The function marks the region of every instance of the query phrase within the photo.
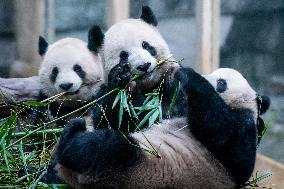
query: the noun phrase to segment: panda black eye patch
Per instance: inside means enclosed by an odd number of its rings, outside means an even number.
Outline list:
[[[217,84],[216,91],[220,93],[222,93],[226,91],[227,89],[227,83],[223,78],[222,80],[221,78],[217,80]]]
[[[80,65],[76,64],[73,66],[73,69],[77,74],[80,78],[84,79],[86,75],[86,73],[82,68]]]
[[[52,82],[54,83],[59,72],[58,68],[56,67],[55,66],[52,70],[52,71],[49,77]]]
[[[157,53],[156,49],[147,42],[145,41],[143,41],[142,44],[142,48],[148,51],[152,56],[156,56],[157,54]]]

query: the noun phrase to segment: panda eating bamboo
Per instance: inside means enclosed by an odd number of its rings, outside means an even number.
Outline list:
[[[232,188],[241,186],[248,180],[254,167],[257,139],[257,127],[260,122],[259,112],[263,113],[269,108],[269,98],[263,97],[261,102],[257,102],[256,93],[238,72],[230,70],[218,70],[210,75],[203,77],[191,69],[186,69],[170,63],[171,59],[157,68],[157,60],[167,58],[171,52],[156,28],[157,20],[149,7],[143,7],[141,19],[128,19],[120,22],[109,29],[104,36],[99,27],[93,27],[90,32],[96,37],[93,49],[100,52],[108,77],[108,83],[101,88],[99,94],[117,87],[125,87],[135,73],[144,76],[135,82],[136,93],[133,99],[140,102],[145,99],[142,93],[157,87],[166,74],[166,89],[172,89],[170,85],[180,82],[182,86],[182,94],[177,109],[181,116],[187,117],[169,119],[139,132],[121,132],[118,128],[117,110],[111,108],[114,99],[113,95],[101,104],[108,108],[104,111],[110,120],[111,130],[105,122],[93,132],[86,132],[85,122],[81,120],[72,120],[66,127],[61,137],[55,156],[58,162],[57,169],[61,178],[76,188]],[[99,117],[94,116],[94,127]],[[95,113],[99,110],[95,109]]]
[[[57,117],[67,114],[81,106],[87,101],[92,99],[98,91],[100,87],[104,82],[104,71],[100,56],[98,55],[97,51],[92,48],[94,42],[93,37],[89,32],[88,43],[76,38],[65,38],[57,41],[49,46],[48,42],[43,37],[39,37],[39,42],[38,51],[43,60],[39,70],[40,90],[37,100],[40,101],[53,97],[59,94],[64,94],[62,99],[57,98],[50,104],[49,109],[51,112],[52,116]],[[31,123],[33,124],[40,123],[46,116],[46,108],[38,107],[33,110],[31,118]],[[58,120],[57,124],[62,126],[67,123],[63,120]]]

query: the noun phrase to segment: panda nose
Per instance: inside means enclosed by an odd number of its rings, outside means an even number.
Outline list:
[[[148,62],[143,65],[139,65],[137,68],[137,70],[145,72],[148,70],[151,65],[151,64],[152,63]]]
[[[73,85],[73,83],[62,83],[64,84],[60,84],[59,87],[64,90],[66,91],[70,89]]]

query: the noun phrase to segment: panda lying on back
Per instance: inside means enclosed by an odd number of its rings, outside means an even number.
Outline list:
[[[257,138],[257,128],[259,116],[259,112],[263,113],[269,108],[269,97],[263,97],[261,102],[257,102],[256,93],[239,73],[230,69],[220,69],[204,78],[191,69],[179,68],[175,74],[175,79],[181,82],[182,86],[188,97],[188,118],[177,118],[164,121],[140,132],[136,132],[123,135],[119,130],[106,128],[94,130],[94,132],[87,132],[84,120],[77,119],[70,122],[65,128],[59,142],[56,154],[58,161],[57,169],[59,176],[74,187],[83,189],[88,188],[231,188],[238,187],[248,180],[253,170],[255,161]],[[144,148],[157,150],[160,157],[155,157]]]
[[[53,96],[59,93],[66,92],[65,98],[73,100],[62,103],[58,101],[54,102],[50,105],[50,109],[53,116],[60,116],[70,112],[83,105],[79,102],[77,100],[85,101],[91,99],[96,94],[104,80],[104,72],[100,57],[97,52],[93,47],[94,42],[93,37],[89,32],[89,37],[88,44],[81,40],[73,38],[64,38],[50,45],[46,41],[43,37],[39,37],[39,48],[38,50],[43,59],[39,72],[40,84],[40,92],[37,100],[43,100]],[[39,118],[43,118],[45,116],[40,116],[45,110],[38,108],[34,110],[32,120],[36,124],[39,120]],[[58,123],[64,126],[64,120]]]

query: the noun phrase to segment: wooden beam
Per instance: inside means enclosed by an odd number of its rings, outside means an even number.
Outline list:
[[[36,100],[37,97],[39,92],[39,77],[37,76],[32,76],[34,77],[24,78],[14,78],[6,79],[0,78],[0,107],[1,105],[0,112],[0,119],[5,117],[11,115],[11,108],[12,108],[10,104],[13,100],[15,100],[19,102],[27,100]]]
[[[266,156],[259,154],[257,154],[256,162],[254,170],[253,176],[258,175],[258,177],[265,174],[269,173],[273,174],[271,176],[258,182],[259,185],[262,186],[266,186],[266,188],[284,188],[284,165]]]
[[[129,0],[107,0],[107,26],[109,27],[121,20],[125,19],[129,17]]]
[[[29,76],[36,75],[40,61],[40,57],[37,52],[38,46],[38,36],[43,34],[44,30],[44,16],[45,0],[15,0],[15,25],[16,47],[16,62],[12,65],[10,73],[11,77],[25,77]]]
[[[219,67],[220,51],[219,39],[220,31],[219,27],[220,19],[220,0],[197,0],[196,3],[196,14],[197,36],[197,60],[195,68],[202,74],[208,74]]]
[[[36,98],[39,92],[39,77],[37,76],[32,76],[34,77],[22,78],[12,78],[8,79],[0,78],[0,103],[13,101],[11,100],[21,101],[33,99],[37,99]]]

